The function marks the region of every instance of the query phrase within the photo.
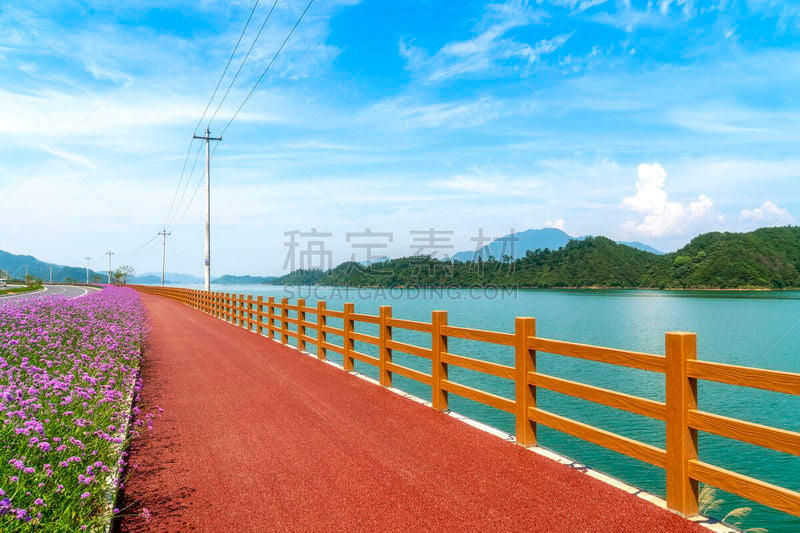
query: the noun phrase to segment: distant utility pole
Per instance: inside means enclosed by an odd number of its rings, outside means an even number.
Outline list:
[[[107,251],[106,254],[108,257],[108,284],[111,284],[111,257],[114,253],[111,251]]]
[[[206,141],[206,194],[205,237],[205,253],[204,276],[204,290],[210,292],[210,205],[210,141],[221,141],[223,137],[211,137],[209,129],[207,128],[204,136],[193,135],[193,139],[202,139]]]
[[[172,234],[171,232],[167,232],[165,227],[163,231],[158,233],[158,234],[163,236],[162,253],[162,269],[161,286],[163,287],[165,284],[165,264],[166,242],[166,237]]]
[[[86,283],[88,286],[89,282],[89,275],[90,263],[91,257],[87,256],[86,258],[85,256],[86,262]]]
[[[49,282],[51,286],[53,282],[53,275],[52,277],[53,268],[53,264],[49,265]]]

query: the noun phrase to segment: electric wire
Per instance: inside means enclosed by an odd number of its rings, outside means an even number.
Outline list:
[[[156,239],[157,239],[159,235],[157,234],[154,236],[149,240],[143,244],[132,249],[115,255],[124,256],[128,256],[135,253],[141,249],[147,246],[151,243]]]
[[[278,49],[265,69],[255,83],[236,111],[220,133],[219,135],[222,136],[233,122],[256,89],[266,75],[285,46],[305,16],[314,1],[315,0],[309,0],[305,8],[288,34]]]
[[[169,228],[173,227],[175,218],[180,211],[180,207],[182,204],[188,190],[197,165],[198,160],[203,147],[201,142],[200,143],[191,168],[185,182],[183,190],[175,210],[168,221],[162,226]]]
[[[171,203],[164,221],[164,226],[166,226],[172,214],[173,207],[175,206],[175,202],[177,198],[182,185],[185,172],[191,152],[192,145],[195,140],[193,136],[188,146],[187,151],[179,179],[179,181],[174,194],[173,195]]]
[[[206,115],[228,70],[249,25],[256,9],[260,2],[260,0],[256,0],[250,12],[247,20],[240,34],[236,44],[231,54],[211,96],[204,110],[202,115],[194,129],[194,134],[196,135],[197,131]]]
[[[129,253],[115,253],[114,256],[118,258],[130,258],[140,256],[156,248],[162,244],[158,241],[154,242],[152,239],[147,247],[135,252]],[[160,237],[160,235],[156,235],[153,239]]]
[[[268,64],[224,127],[220,136],[227,131],[254,93],[306,15],[315,0],[309,0],[299,17],[286,36]],[[202,179],[198,179],[194,189],[180,217],[175,222],[175,216],[179,211],[179,207],[182,203],[192,178],[202,148],[202,144],[196,154],[194,162],[187,178],[179,201],[176,208],[165,227],[173,228],[181,223],[193,204],[202,183]],[[270,19],[278,0],[275,0],[243,60],[220,101],[208,123],[209,131],[211,126],[248,59],[264,28]],[[221,77],[207,106],[195,130],[195,134],[217,92],[222,79]],[[191,143],[184,163],[184,171],[187,166],[192,144]],[[218,145],[214,146],[212,154],[215,153]],[[225,70],[230,66],[230,58]],[[244,29],[239,40],[239,42],[244,34]],[[251,12],[251,18],[255,8]],[[175,196],[177,197],[177,188]]]
[[[176,227],[181,223],[187,213],[189,209],[192,205],[198,191],[203,181],[202,179],[199,179],[191,196],[179,220],[175,224]]]
[[[210,130],[211,125],[216,117],[227,97],[229,93],[239,76],[262,33],[272,14],[279,0],[275,0],[251,44],[236,73],[227,88],[222,98],[219,102],[215,110],[208,123],[208,129]]]
[[[195,136],[197,131],[205,117],[229,68],[257,8],[261,0],[256,0],[252,8],[231,54],[219,78],[215,88],[205,107],[203,112],[194,129]],[[181,189],[192,147],[195,140],[193,136],[189,143],[180,176],[179,181],[174,193],[163,225],[166,226],[168,221],[173,215],[172,210],[180,208],[175,206],[175,202]]]

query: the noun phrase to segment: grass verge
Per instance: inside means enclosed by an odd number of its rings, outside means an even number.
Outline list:
[[[12,294],[30,292],[42,289],[42,285],[32,285],[34,286],[17,287],[9,289],[0,289],[0,296],[7,294]]]

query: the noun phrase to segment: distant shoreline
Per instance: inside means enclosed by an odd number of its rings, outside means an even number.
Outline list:
[[[696,288],[692,287],[680,288],[671,287],[667,288],[647,287],[616,287],[588,286],[580,287],[574,286],[548,287],[501,285],[491,285],[479,286],[457,285],[388,286],[374,285],[315,285],[293,284],[262,284],[266,286],[279,287],[325,287],[359,289],[413,289],[417,290],[424,289],[491,289],[495,290],[508,289],[543,290],[578,290],[601,291],[634,290],[665,291],[683,292],[688,291],[715,292],[762,292],[795,291],[800,290],[800,287],[776,288],[766,288],[762,287],[754,288]]]

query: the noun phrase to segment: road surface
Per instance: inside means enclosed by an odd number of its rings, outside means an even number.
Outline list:
[[[90,287],[66,285],[46,285],[43,290],[18,294],[0,295],[0,304],[7,302],[24,298],[36,298],[46,296],[62,296],[68,298],[76,298],[101,289]]]

